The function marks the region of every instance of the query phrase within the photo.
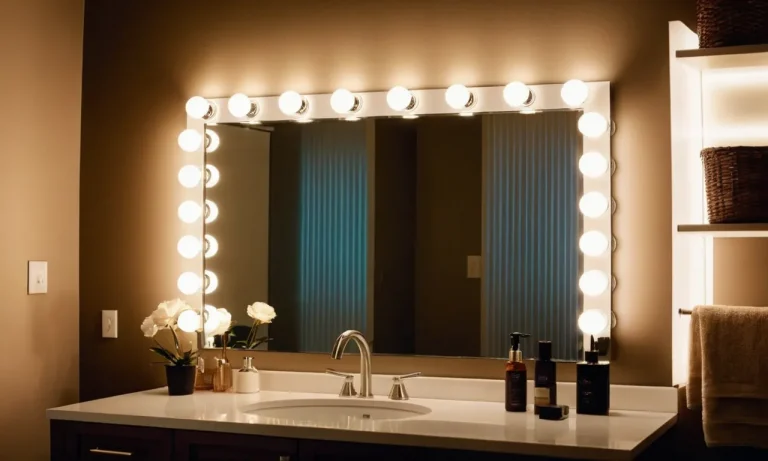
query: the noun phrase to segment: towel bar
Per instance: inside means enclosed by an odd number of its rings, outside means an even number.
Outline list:
[[[688,309],[681,309],[683,308],[679,309],[679,314],[682,315],[691,315],[693,311]]]

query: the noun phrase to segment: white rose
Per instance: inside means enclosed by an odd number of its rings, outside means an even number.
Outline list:
[[[220,322],[218,328],[211,335],[222,335],[230,328],[231,324],[232,317],[230,313],[224,308],[217,309],[217,314]]]
[[[146,337],[153,337],[157,334],[158,329],[152,317],[150,316],[145,319],[141,325],[141,329],[145,336]]]
[[[175,324],[177,315],[182,311],[191,308],[180,299],[175,299],[173,300],[165,301],[159,304],[157,309],[150,315],[156,326],[160,328],[164,328]]]
[[[275,309],[271,306],[265,303],[261,302],[257,302],[247,307],[247,315],[255,320],[257,320],[263,324],[271,323],[276,316]]]

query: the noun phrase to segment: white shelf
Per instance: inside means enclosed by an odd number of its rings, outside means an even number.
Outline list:
[[[720,238],[755,238],[768,237],[768,224],[701,224],[697,225],[678,225],[678,232],[683,233]]]
[[[703,49],[681,50],[676,51],[676,57],[684,63],[702,70],[727,69],[757,67],[768,67],[768,44],[762,44],[760,45],[751,45]]]

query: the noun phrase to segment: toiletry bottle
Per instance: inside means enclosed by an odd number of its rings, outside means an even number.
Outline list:
[[[527,334],[515,332],[510,334],[511,346],[509,353],[509,360],[506,365],[505,385],[506,389],[505,402],[506,411],[513,412],[525,412],[527,403],[527,372],[520,348],[520,338],[530,336]]]
[[[260,379],[258,370],[252,366],[252,357],[244,357],[243,362],[243,367],[238,372],[234,374],[234,389],[236,393],[258,393],[260,390]]]
[[[539,415],[539,406],[557,405],[557,399],[556,368],[556,363],[552,361],[552,343],[549,341],[539,341],[538,346],[538,358],[535,364],[534,393],[534,413]]]
[[[585,353],[585,362],[581,362],[577,364],[577,401],[576,410],[578,414],[601,415],[608,415],[610,404],[610,388],[609,365],[607,362],[598,362],[598,351],[589,351]]]

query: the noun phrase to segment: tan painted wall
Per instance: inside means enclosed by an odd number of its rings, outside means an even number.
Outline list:
[[[326,1],[264,2],[257,7],[253,1],[115,0],[89,3],[86,12],[83,125],[82,208],[83,213],[81,275],[86,290],[81,301],[82,394],[85,399],[163,384],[161,370],[151,370],[145,341],[137,330],[142,318],[160,300],[174,296],[180,266],[175,247],[182,230],[175,213],[182,194],[175,180],[180,153],[174,139],[185,126],[184,102],[192,95],[225,96],[240,91],[256,95],[278,94],[288,88],[303,92],[330,92],[341,86],[364,90],[384,90],[396,83],[421,88],[444,88],[457,81],[470,85],[499,85],[516,78],[533,84],[561,82],[571,78],[612,81],[613,112],[618,128],[612,143],[617,164],[614,193],[619,206],[613,221],[618,244],[613,266],[619,283],[613,299],[617,320],[612,378],[617,383],[664,385],[671,384],[671,199],[667,21],[679,19],[691,23],[696,9],[694,0],[560,0],[360,1],[356,2]],[[498,361],[438,362],[430,359],[430,372],[501,377]],[[99,311],[106,305],[119,308],[124,332],[118,340],[106,343],[98,338]],[[312,357],[259,354],[260,368],[275,368],[310,362]],[[418,366],[409,359],[381,358],[391,368]]]
[[[0,187],[0,313],[2,319],[3,363],[0,384],[0,458],[10,460],[43,460],[48,458],[48,426],[44,411],[48,408],[75,402],[78,397],[78,206],[83,9],[81,0],[1,0],[0,5],[0,99],[2,106],[0,113],[0,163],[3,172]],[[48,260],[48,294],[27,296],[27,260]]]

